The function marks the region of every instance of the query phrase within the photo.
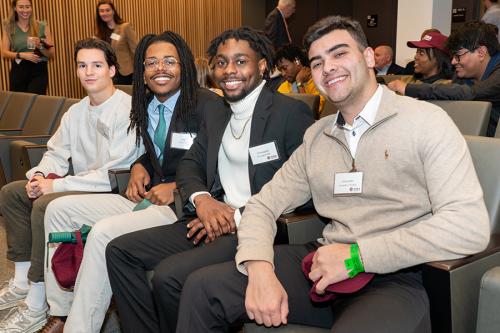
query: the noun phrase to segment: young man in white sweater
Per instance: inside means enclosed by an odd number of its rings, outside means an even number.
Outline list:
[[[76,73],[88,96],[70,108],[61,120],[61,125],[47,144],[48,151],[44,155],[39,165],[28,171],[26,175],[28,180],[12,182],[3,187],[0,193],[1,210],[5,220],[8,246],[7,257],[15,263],[15,277],[4,284],[0,292],[0,310],[12,308],[11,312],[0,323],[0,332],[35,332],[46,323],[47,305],[45,299],[44,270],[44,252],[45,246],[44,223],[44,214],[48,203],[57,198],[65,195],[89,192],[110,192],[108,169],[129,167],[132,162],[136,160],[142,149],[137,146],[135,132],[127,133],[131,102],[131,97],[113,86],[112,80],[118,66],[115,53],[107,43],[96,39],[86,39],[76,43],[75,47]],[[70,167],[69,158],[73,167],[74,175],[66,175]],[[54,180],[54,174],[61,177]]]
[[[481,190],[465,140],[452,121],[442,109],[431,104],[395,94],[387,88],[376,85],[374,51],[369,46],[360,24],[348,18],[332,16],[321,20],[309,28],[304,40],[308,51],[313,79],[318,89],[336,105],[339,111],[336,115],[323,118],[308,129],[302,144],[266,186],[248,201],[238,229],[238,248],[235,261],[209,266],[192,273],[184,284],[180,304],[176,333],[213,332],[227,332],[230,326],[243,321],[253,321],[266,326],[278,326],[290,323],[324,327],[336,333],[378,332],[430,332],[429,300],[422,283],[421,264],[432,261],[453,259],[476,253],[484,249],[489,241],[489,221]],[[320,241],[301,245],[272,246],[277,227],[275,221],[281,213],[312,199],[319,215],[329,219]],[[330,285],[353,278],[364,272],[376,274],[370,282],[357,292],[343,295],[319,305],[313,301],[328,292]],[[310,273],[305,276],[301,268],[302,259],[310,258]]]

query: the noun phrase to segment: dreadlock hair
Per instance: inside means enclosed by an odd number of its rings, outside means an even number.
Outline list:
[[[224,44],[227,39],[235,39],[236,41],[243,40],[247,41],[252,49],[257,53],[260,59],[266,59],[266,69],[263,74],[264,79],[269,79],[269,75],[273,67],[274,59],[274,49],[269,39],[265,36],[263,32],[254,29],[250,27],[242,27],[235,29],[230,29],[223,32],[212,40],[207,51],[209,58],[209,63],[212,63],[213,58],[216,56],[218,47],[222,44]]]
[[[179,64],[181,68],[180,75],[180,94],[178,100],[179,108],[176,117],[180,117],[188,126],[187,131],[195,131],[190,128],[191,123],[189,120],[192,114],[194,114],[197,102],[197,89],[199,88],[193,54],[184,39],[176,33],[171,31],[166,31],[159,35],[151,34],[146,35],[142,38],[137,47],[135,53],[133,79],[132,106],[130,116],[130,125],[128,129],[130,131],[135,129],[136,133],[136,142],[138,146],[140,142],[140,138],[147,135],[148,119],[148,115],[147,108],[154,95],[148,88],[144,82],[144,63],[146,51],[150,45],[160,42],[166,42],[174,45],[181,60]],[[174,118],[171,122],[174,123]]]

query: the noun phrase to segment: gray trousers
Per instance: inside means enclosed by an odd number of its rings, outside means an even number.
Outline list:
[[[33,282],[39,282],[44,281],[44,261],[45,249],[44,216],[47,205],[53,200],[62,196],[78,194],[86,192],[60,192],[43,195],[33,201],[28,197],[25,188],[27,180],[13,181],[0,189],[0,206],[5,222],[8,249],[7,254],[8,259],[15,262],[31,261],[31,265],[28,273],[28,279]]]
[[[300,324],[327,328],[336,333],[360,333],[364,332],[385,333],[426,333],[431,332],[428,298],[425,290],[422,285],[420,272],[408,270],[390,274],[378,275],[362,290],[353,294],[339,297],[325,304],[315,304],[309,298],[310,283],[304,276],[299,262],[311,251],[306,245],[275,245],[275,273],[288,294],[289,309],[288,322],[292,324]],[[219,332],[227,332],[231,326],[243,322],[249,322],[245,308],[245,293],[248,281],[246,276],[237,271],[234,260],[225,263],[204,267],[190,274],[182,290],[176,333]]]

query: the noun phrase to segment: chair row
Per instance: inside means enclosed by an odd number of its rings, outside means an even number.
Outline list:
[[[24,178],[25,168],[13,168],[11,158],[13,149],[10,148],[17,145],[14,143],[20,140],[27,142],[41,144],[45,144],[58,127],[61,120],[62,116],[78,99],[72,99],[64,97],[38,95],[27,93],[0,91],[0,155],[1,159],[0,164],[0,187],[10,181]]]

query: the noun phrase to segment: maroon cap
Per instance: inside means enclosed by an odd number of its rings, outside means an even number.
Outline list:
[[[321,295],[316,293],[316,281],[310,291],[310,297],[312,301],[317,302],[323,302],[328,301],[336,297],[336,294],[346,294],[353,293],[358,291],[367,285],[373,278],[376,275],[372,273],[365,273],[363,272],[358,274],[353,278],[349,278],[345,280],[329,285],[325,290],[325,294]],[[302,271],[309,280],[309,274],[311,270],[312,262],[315,252],[310,252],[302,261]]]
[[[430,32],[425,34],[420,41],[408,41],[407,46],[411,48],[436,48],[448,54],[449,52],[445,45],[448,37],[438,32]]]

